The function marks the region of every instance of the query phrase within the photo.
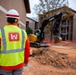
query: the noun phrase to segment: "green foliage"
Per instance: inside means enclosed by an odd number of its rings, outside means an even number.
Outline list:
[[[28,35],[33,33],[33,31],[28,25],[26,28],[26,31]]]

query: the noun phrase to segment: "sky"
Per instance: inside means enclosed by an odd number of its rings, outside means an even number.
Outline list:
[[[32,13],[34,12],[33,9],[34,5],[39,3],[39,0],[36,0],[32,1],[34,0],[29,0],[30,4],[31,13],[26,15],[28,16],[26,17],[30,17],[30,18],[38,16],[37,15]],[[76,0],[68,0],[69,3],[69,7],[76,11]]]
[[[34,0],[34,3],[33,0],[29,0],[30,4],[30,7],[31,13],[26,15],[29,17],[34,17],[38,15],[32,13],[34,12],[33,9],[34,5],[39,3],[39,0]]]
[[[69,7],[75,10],[76,12],[76,0],[68,0],[69,2]]]

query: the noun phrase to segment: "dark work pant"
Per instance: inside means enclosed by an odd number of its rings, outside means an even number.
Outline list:
[[[3,75],[22,75],[23,68],[19,68],[21,69],[12,70],[8,71],[10,70],[3,70]]]
[[[3,73],[3,71],[0,67],[0,75],[4,74]]]

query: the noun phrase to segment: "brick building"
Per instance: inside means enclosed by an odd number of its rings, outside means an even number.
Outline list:
[[[33,31],[34,34],[34,30],[37,29],[38,29],[38,22],[35,20],[31,18],[27,17],[26,18],[26,25],[28,25]]]
[[[63,40],[67,40],[74,41],[76,40],[76,32],[75,34],[76,30],[75,27],[76,29],[76,11],[75,11],[70,8],[66,6],[62,7],[58,9],[53,10],[46,13],[42,14],[39,15],[39,18],[40,26],[44,19],[45,19],[60,12],[66,12],[69,14],[64,15],[62,18],[59,29],[60,36],[61,36]],[[51,32],[51,28],[54,22],[53,20],[52,22],[48,23],[45,28],[44,30],[45,34],[45,38],[52,39],[53,37],[52,33]]]
[[[5,15],[6,17],[6,12],[11,9],[14,9],[18,11],[20,16],[19,26],[24,29],[25,29],[26,19],[26,13],[30,13],[30,11],[29,0],[0,0],[0,28],[1,28],[8,23],[6,23],[6,19]]]

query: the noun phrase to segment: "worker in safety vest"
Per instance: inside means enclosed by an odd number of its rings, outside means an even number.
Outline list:
[[[8,24],[2,28],[1,27],[0,34],[0,67],[3,71],[3,75],[22,75],[23,66],[26,65],[27,65],[29,59],[30,51],[30,47],[29,40],[28,40],[26,32],[18,27],[18,23],[19,19],[20,19],[19,14],[16,10],[13,9],[9,10],[6,14],[7,22]]]

